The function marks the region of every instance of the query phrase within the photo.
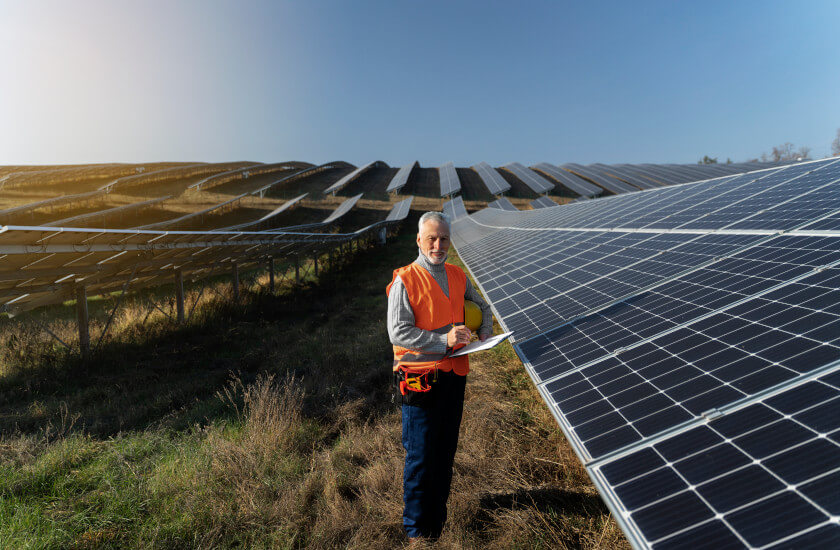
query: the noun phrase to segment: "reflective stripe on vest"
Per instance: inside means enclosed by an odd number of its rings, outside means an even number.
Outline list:
[[[450,264],[443,264],[446,270],[448,286],[448,297],[428,271],[416,262],[394,271],[392,280],[385,290],[389,293],[396,276],[400,278],[406,290],[415,318],[415,327],[440,334],[446,334],[456,325],[464,324],[464,294],[466,290],[466,275],[461,269]],[[435,354],[394,346],[394,370],[401,363],[415,367],[434,366],[445,372],[453,370],[456,374],[465,375],[470,371],[468,357],[444,358],[443,354]]]

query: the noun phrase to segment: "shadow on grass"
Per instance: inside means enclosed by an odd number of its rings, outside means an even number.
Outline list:
[[[491,522],[492,513],[501,510],[514,510],[528,508],[534,509],[544,514],[561,516],[568,515],[590,516],[594,515],[609,514],[608,510],[598,495],[569,491],[553,488],[521,490],[511,493],[483,495],[480,499],[477,521]]]
[[[364,414],[373,415],[391,408],[390,381],[390,347],[385,326],[386,301],[384,290],[394,268],[409,263],[417,254],[412,231],[405,231],[386,246],[375,246],[355,252],[344,264],[322,271],[319,280],[298,285],[277,296],[267,292],[243,293],[239,306],[217,299],[199,307],[187,325],[180,327],[165,318],[146,325],[132,324],[119,341],[106,342],[88,363],[41,338],[21,349],[23,367],[9,370],[0,380],[0,435],[42,432],[46,427],[73,425],[68,431],[79,431],[98,437],[110,437],[122,431],[164,426],[180,429],[226,417],[231,413],[216,396],[235,372],[246,384],[262,372],[294,375],[303,379],[307,395],[306,414],[325,416],[345,402],[361,401]]]

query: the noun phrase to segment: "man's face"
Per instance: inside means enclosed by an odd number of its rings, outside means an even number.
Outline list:
[[[450,244],[449,235],[449,228],[445,223],[441,223],[436,220],[429,220],[423,224],[420,232],[417,236],[417,243],[422,253],[432,264],[440,264],[444,262],[446,258]]]

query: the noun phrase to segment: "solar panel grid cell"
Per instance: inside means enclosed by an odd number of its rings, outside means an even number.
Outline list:
[[[548,197],[543,196],[530,202],[530,206],[534,209],[545,208],[550,208],[559,205]]]

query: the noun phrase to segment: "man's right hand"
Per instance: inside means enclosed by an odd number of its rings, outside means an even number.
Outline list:
[[[465,344],[469,344],[471,340],[472,334],[468,327],[464,325],[457,326],[454,326],[447,334],[447,347],[452,348],[458,345]]]

